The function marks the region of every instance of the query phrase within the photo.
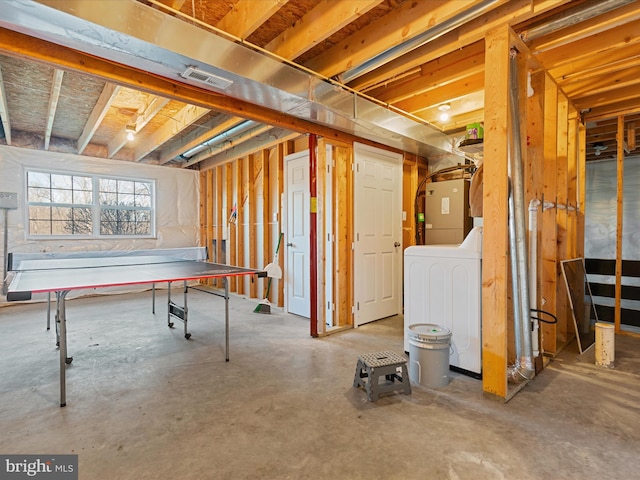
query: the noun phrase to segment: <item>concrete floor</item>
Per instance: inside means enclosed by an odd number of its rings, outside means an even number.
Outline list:
[[[572,343],[534,380],[506,404],[483,396],[481,381],[451,372],[450,385],[433,390],[414,384],[412,395],[394,394],[369,403],[363,390],[351,387],[358,354],[391,349],[402,354],[402,318],[394,317],[317,340],[308,336],[308,321],[273,309],[269,316],[252,313],[257,301],[236,297],[231,298],[231,360],[224,361],[224,329],[221,298],[193,291],[189,299],[192,339],[184,340],[181,328],[167,329],[162,300],[155,316],[150,313],[150,292],[68,301],[69,352],[75,359],[67,371],[67,408],[58,407],[58,357],[52,332],[46,333],[44,304],[16,305],[0,308],[0,350],[4,359],[0,379],[0,454],[78,454],[80,479],[493,479],[640,479],[640,339],[616,336],[616,369],[595,367],[592,349],[581,357]]]

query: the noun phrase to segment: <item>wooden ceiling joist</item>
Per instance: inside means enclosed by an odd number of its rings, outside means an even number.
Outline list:
[[[142,113],[138,115],[135,124],[135,129],[136,133],[141,131],[160,111],[169,102],[169,98],[154,96]],[[123,127],[109,143],[107,157],[112,158],[127,142],[127,134],[128,136],[127,126]]]
[[[167,122],[160,128],[151,134],[143,137],[135,146],[135,152],[134,157],[135,161],[139,161],[149,153],[172,138],[177,132],[182,131],[209,112],[209,109],[192,105],[187,105],[180,111],[175,116],[172,121]]]
[[[44,140],[44,149],[47,150],[49,149],[51,135],[59,98],[64,72],[59,69],[55,69],[50,93]]]
[[[11,134],[11,127],[9,117],[9,112],[2,73],[2,69],[0,67],[0,120],[1,120],[7,145],[12,145]]]
[[[218,23],[216,27],[238,38],[245,39],[251,34],[284,5],[289,1],[287,0],[261,0],[259,4],[256,4],[255,0],[241,0],[234,4],[231,10]]]
[[[107,83],[104,88],[89,118],[77,143],[77,153],[82,154],[100,124],[107,113],[112,103],[122,87],[113,83]]]
[[[287,59],[292,59],[296,58],[356,19],[380,4],[382,0],[323,0],[292,26],[266,45],[265,49]]]

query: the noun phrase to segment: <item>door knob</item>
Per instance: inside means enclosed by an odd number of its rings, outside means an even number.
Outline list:
[[[288,247],[292,247],[293,245],[293,243],[291,242],[287,242],[286,245]]]
[[[394,247],[398,247],[402,245],[401,244],[400,242],[395,242],[394,245]]]

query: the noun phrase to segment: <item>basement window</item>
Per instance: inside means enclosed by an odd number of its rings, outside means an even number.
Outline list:
[[[28,235],[38,237],[150,237],[154,236],[155,220],[154,181],[146,179],[134,179],[35,171],[27,171]]]

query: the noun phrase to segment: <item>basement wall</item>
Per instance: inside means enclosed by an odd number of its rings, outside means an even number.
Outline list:
[[[73,162],[69,162],[70,154],[37,151],[14,147],[0,146],[0,192],[18,193],[18,210],[8,210],[8,252],[27,253],[54,252],[105,251],[193,247],[199,246],[199,212],[197,208],[199,197],[198,172],[112,160],[73,155]],[[102,174],[113,177],[155,180],[156,192],[156,234],[154,238],[41,238],[27,238],[26,187],[26,169],[41,169],[45,171],[81,174]],[[0,241],[0,252],[5,244]]]

